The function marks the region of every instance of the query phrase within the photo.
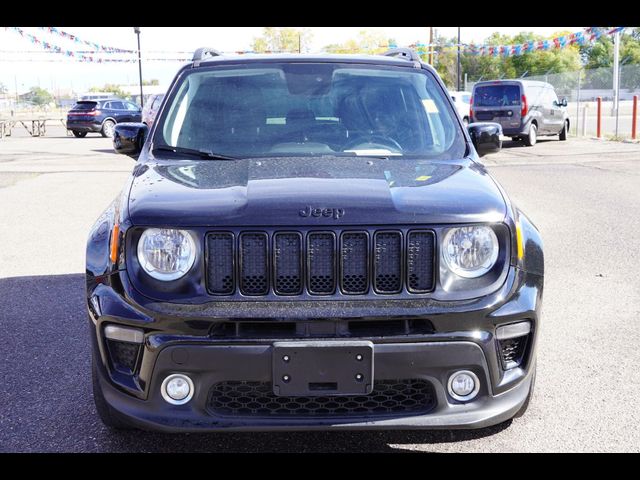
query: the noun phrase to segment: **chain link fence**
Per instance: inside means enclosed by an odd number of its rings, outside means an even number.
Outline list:
[[[571,127],[570,134],[576,136],[596,137],[597,131],[597,97],[602,98],[601,123],[601,134],[603,138],[613,138],[624,139],[631,138],[633,107],[633,97],[638,96],[640,101],[640,65],[622,65],[619,70],[619,79],[620,97],[618,103],[614,102],[613,73],[613,67],[594,69],[582,69],[578,71],[541,75],[520,77],[520,79],[527,80],[543,81],[553,85],[559,98],[565,97],[568,102],[567,110],[569,114]],[[496,80],[491,78],[484,78],[480,77],[473,80],[468,79],[465,83],[465,90],[470,92],[477,81]]]

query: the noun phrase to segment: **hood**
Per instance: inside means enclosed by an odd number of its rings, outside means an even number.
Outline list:
[[[268,159],[169,161],[141,164],[136,167],[129,197],[129,215],[133,225],[178,227],[199,226],[277,226],[425,224],[502,221],[506,213],[505,201],[493,180],[481,166],[467,160],[456,163],[393,158],[385,159],[331,157],[297,158]]]

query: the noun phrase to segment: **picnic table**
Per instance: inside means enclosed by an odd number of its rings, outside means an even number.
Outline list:
[[[0,139],[6,136],[11,136],[11,132],[14,127],[19,124],[23,126],[32,137],[46,136],[46,132],[47,122],[59,122],[66,127],[66,125],[64,117],[47,117],[39,116],[37,117],[16,117],[0,118]]]

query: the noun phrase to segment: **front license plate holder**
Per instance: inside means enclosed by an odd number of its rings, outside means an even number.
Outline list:
[[[374,359],[374,347],[372,342],[366,341],[312,341],[310,342],[277,342],[273,344],[272,366],[274,394],[278,396],[326,396],[367,395],[373,391]]]

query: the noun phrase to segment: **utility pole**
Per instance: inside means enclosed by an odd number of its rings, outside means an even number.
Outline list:
[[[140,106],[143,107],[144,105],[143,95],[142,76],[141,60],[140,37],[140,27],[134,27],[134,31],[137,36],[138,50],[139,76],[140,96]]]
[[[613,72],[613,94],[612,115],[617,113],[617,103],[619,95],[619,51],[620,35],[620,31],[616,31],[614,35],[614,49]]]
[[[301,32],[298,32],[298,53],[301,53]]]
[[[429,44],[428,63],[433,66],[433,27],[430,27]]]
[[[461,81],[460,62],[461,58],[460,56],[461,52],[461,48],[460,44],[461,40],[460,27],[458,27],[458,39],[457,44],[458,42],[457,49],[457,91],[461,91],[461,87],[460,85]]]

